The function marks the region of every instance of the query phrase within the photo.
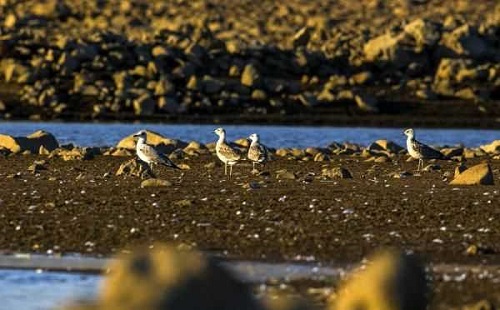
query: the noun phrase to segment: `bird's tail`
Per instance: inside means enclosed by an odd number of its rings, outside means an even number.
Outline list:
[[[165,166],[179,170],[183,170],[181,168],[174,163],[170,161],[164,161],[162,164]]]

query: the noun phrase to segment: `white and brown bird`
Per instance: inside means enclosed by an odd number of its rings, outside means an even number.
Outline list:
[[[136,151],[137,155],[141,161],[145,162],[150,168],[153,173],[153,165],[158,164],[162,165],[176,169],[181,169],[177,165],[172,162],[169,158],[162,154],[157,151],[154,146],[147,144],[147,133],[145,130],[141,130],[132,136],[138,138],[136,145]]]
[[[269,154],[268,150],[264,145],[260,143],[260,138],[258,134],[254,133],[247,138],[251,141],[248,151],[247,156],[250,161],[252,161],[252,171],[256,170],[255,169],[255,165],[258,164],[256,163],[265,165],[265,164],[269,159]]]
[[[404,133],[407,137],[407,149],[410,156],[415,159],[419,160],[417,171],[420,171],[421,166],[423,168],[424,163],[424,159],[446,159],[446,157],[440,152],[416,140],[414,130],[410,128],[405,130]]]
[[[227,175],[227,168],[229,165],[229,178],[233,177],[232,176],[232,168],[236,163],[242,159],[241,153],[236,149],[230,146],[226,141],[226,131],[222,128],[218,128],[214,130],[214,133],[218,135],[218,140],[216,144],[216,153],[218,158],[224,163],[225,167],[225,175]]]

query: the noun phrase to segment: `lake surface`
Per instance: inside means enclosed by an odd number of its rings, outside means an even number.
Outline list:
[[[0,309],[12,309],[35,310],[55,309],[77,299],[86,299],[95,295],[102,277],[94,275],[57,272],[42,272],[34,270],[0,270]]]
[[[26,122],[0,122],[0,134],[6,134],[18,136],[25,136],[39,129],[53,133],[61,144],[72,143],[81,146],[113,146],[122,138],[143,129],[155,131],[167,137],[189,141],[194,140],[204,143],[216,141],[216,135],[212,132],[216,128],[221,126],[226,129],[228,140],[234,140],[248,136],[252,133],[260,134],[262,142],[270,147],[306,147],[311,146],[324,147],[333,142],[351,142],[366,145],[379,139],[386,139],[391,140],[401,145],[405,145],[405,136],[401,133],[405,128],[325,127],[296,126],[240,125],[173,124],[101,123],[48,123]],[[433,145],[456,145],[461,144],[472,147],[481,145],[500,138],[500,130],[448,129],[423,129],[415,128],[417,139]]]

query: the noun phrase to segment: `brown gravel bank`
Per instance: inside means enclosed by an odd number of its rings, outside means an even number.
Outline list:
[[[0,117],[7,119],[52,119],[91,120],[128,119],[174,121],[206,120],[212,122],[222,119],[244,122],[272,122],[289,123],[298,120],[325,124],[459,126],[498,128],[500,89],[500,6],[497,1],[437,0],[418,1],[382,0],[350,1],[346,0],[310,1],[211,1],[205,0],[183,1],[110,0],[106,1],[30,0],[0,3]]]
[[[379,246],[396,246],[420,252],[437,262],[500,262],[499,185],[459,187],[448,184],[456,163],[443,161],[441,170],[397,179],[388,174],[416,168],[416,162],[370,163],[358,158],[335,156],[327,163],[278,159],[268,164],[265,170],[270,176],[252,176],[250,165],[244,163],[235,167],[233,180],[227,180],[223,174],[223,167],[206,168],[207,164],[215,163],[215,158],[207,155],[184,161],[192,169],[183,171],[161,170],[158,176],[172,182],[171,187],[141,188],[139,178],[113,175],[124,161],[123,157],[99,156],[87,161],[66,161],[56,158],[46,159],[45,169],[33,174],[27,169],[38,156],[31,155],[0,157],[2,185],[0,189],[0,248],[14,251],[112,253],[130,244],[152,242],[156,240],[175,241],[196,245],[205,250],[221,252],[230,257],[276,260],[314,259],[331,262],[355,262]],[[339,166],[347,167],[353,175],[352,179],[322,179],[321,168]],[[289,175],[283,173],[281,179],[276,179],[276,171],[283,169],[295,173],[296,179],[287,179]],[[493,160],[492,168],[498,185],[500,164]],[[466,255],[465,251],[471,244],[478,247],[477,255]],[[468,164],[479,161],[471,159]]]
[[[172,186],[157,188],[140,188],[141,178],[115,175],[117,169],[128,157],[97,156],[89,160],[69,160],[33,155],[12,155],[0,158],[2,185],[0,189],[0,250],[59,253],[77,252],[110,255],[132,244],[151,244],[157,241],[178,242],[221,254],[229,258],[269,260],[313,260],[329,263],[356,263],[379,247],[392,246],[418,252],[433,263],[457,263],[479,266],[496,266],[500,263],[499,186],[450,186],[449,182],[457,162],[440,161],[441,170],[398,178],[389,175],[395,172],[413,171],[417,162],[406,162],[406,157],[397,157],[392,161],[381,163],[366,162],[363,158],[339,155],[330,157],[330,162],[299,161],[280,158],[269,163],[261,176],[252,175],[249,162],[235,166],[233,180],[227,180],[215,157],[208,155],[176,161],[189,165],[189,170],[176,171],[158,168],[158,177],[171,181]],[[470,273],[460,281],[461,274],[435,278],[432,309],[458,309],[465,304],[486,298],[496,304],[500,301],[495,283],[482,273]],[[318,304],[324,304],[328,295],[337,284],[321,279],[317,281],[293,283],[270,283],[255,290],[312,297]],[[322,179],[321,168],[339,166],[349,169],[353,179]],[[491,164],[496,184],[500,182],[500,161],[492,159]],[[276,172],[283,169],[295,173],[296,179],[276,179]],[[37,160],[47,161],[32,172],[27,169]],[[469,159],[466,164],[473,165],[483,159]]]

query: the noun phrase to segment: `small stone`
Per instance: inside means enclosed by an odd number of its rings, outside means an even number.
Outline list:
[[[182,163],[181,164],[177,164],[178,167],[182,170],[190,170],[191,168],[188,164]]]
[[[153,175],[151,169],[143,162],[135,158],[129,160],[122,164],[121,164],[116,173],[116,176],[122,176],[120,175],[128,176],[144,177],[143,176],[153,177]]]
[[[329,178],[336,179],[345,179],[352,178],[352,174],[351,173],[348,169],[341,167],[336,167],[332,168],[326,168],[322,169],[322,176]]]
[[[385,156],[379,156],[375,158],[374,162],[379,163],[386,163],[391,162],[391,159],[389,157]]]
[[[308,43],[311,37],[311,30],[307,27],[303,27],[293,36],[292,41],[293,46],[295,49],[301,46],[307,46]]]
[[[328,155],[324,153],[321,152],[314,155],[314,159],[312,159],[316,162],[318,162],[329,161],[330,159]]]
[[[156,103],[149,93],[145,93],[138,98],[134,100],[133,105],[135,114],[141,116],[149,116],[153,115],[155,111]]]
[[[254,190],[261,188],[261,187],[260,183],[253,181],[246,183],[241,186],[245,189],[249,189]]]
[[[294,180],[298,177],[295,175],[296,174],[285,169],[280,170],[276,171],[276,177],[277,179],[288,180]]]
[[[490,301],[486,300],[482,300],[473,304],[466,305],[461,309],[464,310],[495,310],[495,308],[493,304]]]
[[[469,246],[468,246],[466,250],[466,254],[472,256],[477,255],[478,253],[478,246],[474,244],[473,244]]]
[[[363,85],[368,83],[372,78],[372,73],[369,71],[363,71],[365,72],[361,72],[354,75],[350,78],[350,83],[353,85]]]
[[[174,205],[177,207],[190,207],[194,204],[193,203],[191,200],[187,199],[183,199],[181,200],[180,200],[173,202],[173,206]]]
[[[355,96],[355,100],[357,105],[360,110],[367,112],[378,112],[379,110],[377,104],[378,106],[378,100],[374,97],[370,95],[364,94],[359,94]]]
[[[438,164],[431,164],[427,165],[427,166],[423,168],[423,171],[437,171],[441,170],[441,166]]]
[[[210,169],[210,170],[215,168],[216,166],[216,162],[211,162],[209,163],[204,165],[204,166],[206,169]]]
[[[166,180],[154,178],[150,178],[141,182],[141,188],[148,187],[167,187],[172,186],[172,183]]]
[[[403,172],[395,172],[388,175],[394,177],[392,178],[400,179],[409,177],[414,175],[410,172],[406,171],[401,171]]]
[[[44,160],[39,160],[41,161],[36,161],[31,165],[28,167],[28,171],[29,171],[34,174],[37,173],[42,170],[46,170],[47,168],[45,167],[46,161]]]
[[[246,65],[243,71],[241,78],[241,83],[242,85],[255,88],[259,86],[261,78],[259,72],[253,64],[249,64],[247,65]]]

